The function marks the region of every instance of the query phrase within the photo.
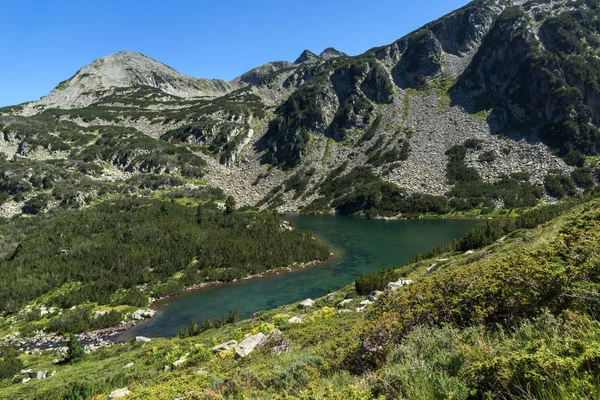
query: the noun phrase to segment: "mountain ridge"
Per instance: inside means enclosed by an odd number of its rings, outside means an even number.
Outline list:
[[[551,43],[572,43],[562,25],[567,24],[582,44],[577,50],[596,51],[593,20],[597,8],[594,2],[477,0],[390,43],[351,57],[330,47],[317,54],[305,50],[295,64],[284,61],[270,62],[249,71],[228,83],[181,76],[171,68],[136,53],[116,53],[121,57],[136,56],[118,69],[125,77],[114,86],[100,82],[98,92],[76,87],[98,77],[86,76],[89,65],[41,101],[14,108],[12,113],[62,118],[82,127],[96,124],[134,129],[158,141],[189,149],[206,162],[205,180],[238,198],[241,204],[289,211],[365,213],[368,209],[377,210],[375,216],[402,216],[400,204],[383,206],[390,196],[412,202],[418,195],[444,207],[421,206],[421,212],[472,210],[532,205],[539,201],[554,201],[559,193],[575,193],[595,184],[598,109],[592,73],[587,84],[576,69],[595,71],[593,58],[562,57],[569,49],[553,47]],[[32,151],[22,134],[6,134],[0,144],[7,156],[28,154],[52,158],[60,157],[47,149]],[[332,190],[328,185],[356,175],[364,177],[364,183]],[[125,69],[132,63],[144,67],[135,75]],[[535,79],[536,90],[527,92],[527,79]],[[156,68],[168,79],[156,80],[151,68]],[[533,99],[536,92],[545,92],[546,103]],[[510,37],[527,46],[505,46]],[[573,99],[574,113],[562,103]],[[547,33],[555,31],[564,36],[552,37]],[[562,61],[557,64],[547,63],[554,57]],[[528,101],[517,99],[526,92]]]

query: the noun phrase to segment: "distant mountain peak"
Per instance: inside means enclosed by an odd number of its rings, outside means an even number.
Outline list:
[[[313,62],[319,60],[319,56],[309,50],[304,50],[294,63],[294,64],[298,64],[306,62]]]
[[[206,97],[216,97],[227,93],[232,90],[224,80],[198,79],[183,74],[166,65],[138,52],[128,51],[120,51],[113,54],[99,58],[79,70],[74,76],[62,82],[50,93],[39,100],[31,104],[30,108],[76,108],[89,106],[103,97],[106,93],[114,88],[125,88],[139,86],[149,86],[160,90],[167,94],[183,98]]]
[[[292,64],[287,61],[272,61],[252,69],[237,77],[228,84],[234,89],[248,85],[256,85],[260,83],[264,78],[270,74],[280,70],[284,68],[289,68]]]
[[[324,59],[349,56],[347,54],[338,50],[333,47],[328,47],[320,53],[319,57],[320,57]]]

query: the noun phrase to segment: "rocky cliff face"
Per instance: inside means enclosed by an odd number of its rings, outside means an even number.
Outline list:
[[[137,53],[120,53],[92,62],[37,103],[4,110],[6,120],[10,115],[40,113],[33,118],[59,118],[80,127],[108,126],[135,129],[159,143],[186,148],[207,163],[202,167],[205,180],[236,196],[240,204],[296,211],[304,207],[309,211],[374,212],[379,215],[394,215],[412,210],[440,212],[499,207],[521,207],[577,190],[569,174],[582,189],[593,184],[600,123],[598,1],[477,0],[392,43],[352,57],[330,47],[318,55],[307,50],[294,62],[270,62],[245,73],[230,83],[190,78]],[[54,159],[66,156],[49,150],[57,134],[45,135],[7,129],[0,147],[10,158],[29,137],[27,154]]]
[[[496,121],[499,127],[512,126],[517,130],[528,132],[537,132],[544,141],[556,149],[570,164],[583,166],[583,160],[577,154],[590,155],[596,154],[600,138],[600,132],[597,128],[600,117],[599,61],[600,41],[598,36],[600,5],[593,1],[577,2],[529,2],[521,6],[513,6],[506,9],[499,15],[460,83],[460,89],[468,92],[475,100],[474,107],[476,111],[486,108],[493,109],[491,120]]]

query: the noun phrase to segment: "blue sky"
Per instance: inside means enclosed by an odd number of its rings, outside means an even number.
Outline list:
[[[291,2],[278,0],[235,1],[229,0],[206,1],[108,0],[0,0],[0,14],[2,18],[0,49],[0,107],[36,99],[48,93],[55,85],[71,76],[81,67],[100,57],[122,50],[138,51],[191,76],[229,80],[254,67],[269,61],[280,60],[294,61],[305,48],[317,53],[330,45],[353,56],[374,47],[390,43],[422,25],[466,4],[467,0],[432,0],[421,2],[398,0],[365,1],[361,0],[307,0]]]

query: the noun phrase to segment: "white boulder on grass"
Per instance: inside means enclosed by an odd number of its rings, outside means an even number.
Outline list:
[[[301,315],[292,317],[288,320],[288,323],[295,324],[302,323],[303,319],[307,316],[305,314]]]
[[[346,299],[339,302],[336,307],[339,308],[344,308],[345,306],[353,301],[352,299]]]
[[[126,396],[130,394],[132,392],[127,388],[121,388],[111,392],[109,395],[109,399],[121,398]]]
[[[238,344],[239,343],[235,340],[230,340],[230,341],[223,343],[213,347],[212,350],[215,354],[222,351],[226,351],[235,348]]]
[[[250,336],[242,341],[236,348],[235,359],[237,359],[245,357],[251,353],[259,346],[265,341],[266,337],[261,331],[258,334]]]
[[[313,306],[314,302],[311,298],[304,300],[298,304],[300,309],[304,309],[309,308]]]
[[[386,286],[386,290],[394,291],[404,286],[411,284],[413,282],[410,280],[403,280],[401,279],[395,282],[391,282]]]

